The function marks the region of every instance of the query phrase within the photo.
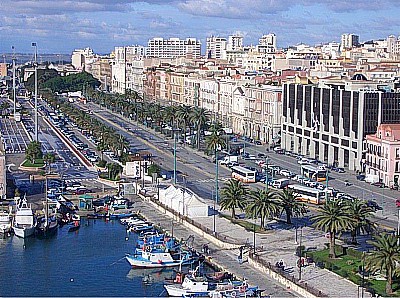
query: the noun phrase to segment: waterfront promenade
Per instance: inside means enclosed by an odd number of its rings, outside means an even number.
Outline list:
[[[212,261],[239,277],[248,278],[251,284],[257,285],[262,289],[266,289],[264,293],[276,297],[299,297],[304,296],[277,282],[267,274],[255,268],[248,258],[250,249],[254,245],[253,240],[254,234],[222,217],[216,216],[215,221],[216,231],[222,240],[225,236],[228,243],[236,243],[237,247],[247,244],[244,254],[243,263],[239,264],[237,258],[239,254],[239,248],[224,249],[212,242],[205,239],[188,228],[161,211],[155,208],[154,203],[134,196],[132,200],[136,202],[135,209],[149,220],[161,226],[168,231],[178,238],[188,239],[189,235],[194,235],[193,247],[201,252],[201,246],[206,243],[210,246]],[[277,222],[271,222],[267,231],[263,233],[256,233],[256,248],[259,262],[274,264],[279,261],[283,260],[285,267],[284,275],[299,278],[299,270],[296,265],[299,258],[295,254],[296,247],[300,244],[295,242],[295,229]],[[313,265],[309,265],[302,268],[301,282],[307,285],[323,295],[330,297],[361,297],[361,289],[355,284],[326,269],[322,269]],[[302,243],[306,248],[323,249],[325,244],[329,241],[322,232],[308,227],[302,227]],[[213,217],[195,218],[195,222],[209,229],[212,233],[214,224]],[[370,293],[364,292],[363,297],[371,297]],[[300,241],[300,229],[298,231],[298,241]]]

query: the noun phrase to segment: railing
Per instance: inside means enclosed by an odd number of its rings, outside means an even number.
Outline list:
[[[317,289],[309,285],[308,284],[307,282],[303,282],[294,276],[286,272],[282,269],[274,266],[269,262],[261,258],[256,254],[250,251],[249,258],[258,263],[272,271],[284,277],[298,286],[302,288],[313,295],[317,297],[328,297],[328,295]]]
[[[198,228],[204,232],[212,236],[221,241],[232,244],[239,244],[237,240],[233,238],[228,236],[222,235],[208,228],[188,217],[183,215],[175,210],[169,207],[162,203],[157,199],[152,196],[150,199],[152,202],[158,205],[163,208],[177,217],[181,220],[185,221]]]

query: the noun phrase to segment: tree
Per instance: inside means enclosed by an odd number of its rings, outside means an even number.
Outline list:
[[[186,105],[183,105],[178,108],[177,115],[178,120],[183,124],[184,145],[185,147],[186,141],[186,137],[187,127],[190,121],[190,117],[192,109],[191,107]]]
[[[216,191],[216,200],[218,203],[218,194],[219,190],[218,181],[219,177],[218,176],[218,150],[219,150],[225,147],[225,141],[223,137],[221,132],[222,130],[221,126],[217,123],[215,123],[210,130],[211,131],[211,135],[206,137],[206,142],[207,150],[210,151],[214,151],[215,159],[215,167],[216,171],[215,175]]]
[[[116,163],[108,163],[106,167],[107,167],[108,171],[108,178],[111,180],[116,180],[118,177],[121,172],[122,174],[123,167]]]
[[[264,229],[265,227],[265,221],[267,218],[271,218],[279,214],[279,202],[275,199],[276,195],[273,191],[270,190],[258,189],[255,190],[250,192],[250,196],[251,200],[247,207],[247,212],[252,218],[256,218],[260,217],[261,223],[261,228]]]
[[[374,225],[369,219],[372,215],[374,211],[368,206],[365,202],[358,199],[355,199],[347,202],[349,215],[354,219],[354,225],[351,231],[352,243],[357,244],[356,237],[360,232],[369,232],[373,227],[374,229]]]
[[[46,152],[48,153],[44,154],[43,159],[46,165],[46,169],[48,167],[50,168],[52,163],[54,163],[56,159],[56,157],[54,153]]]
[[[336,234],[353,229],[354,225],[354,219],[350,216],[349,211],[349,206],[345,204],[339,200],[331,200],[326,202],[323,206],[319,208],[319,214],[312,217],[313,224],[312,225],[316,228],[324,231],[329,233],[330,243],[330,250],[329,254],[331,258],[336,258],[335,248],[335,244]]]
[[[160,175],[161,169],[159,165],[157,164],[152,164],[148,167],[147,172],[149,176],[152,176],[154,173],[157,174],[157,178]]]
[[[31,163],[34,164],[36,159],[38,159],[42,158],[43,154],[41,148],[41,143],[37,141],[33,141],[29,143],[25,151],[26,159],[27,160]]]
[[[221,199],[220,205],[223,210],[231,210],[233,220],[235,217],[235,209],[238,208],[241,210],[244,210],[246,206],[246,196],[248,192],[247,188],[243,186],[243,185],[240,181],[233,179],[229,179],[226,184],[221,191],[222,201]]]
[[[292,224],[291,219],[293,216],[301,216],[305,214],[306,212],[306,206],[301,202],[297,200],[297,196],[292,193],[294,192],[290,189],[285,189],[282,191],[276,192],[276,198],[278,199],[279,205],[282,209],[281,210],[281,215],[284,211],[286,215],[286,220],[287,224]]]
[[[203,108],[196,108],[198,107],[194,108],[192,113],[190,117],[190,120],[195,124],[197,131],[197,148],[199,151],[200,147],[200,143],[201,131],[209,120],[210,118],[210,112],[206,110]]]
[[[392,285],[396,272],[397,265],[400,261],[400,248],[397,244],[398,240],[398,236],[387,234],[377,235],[374,241],[368,241],[375,249],[367,255],[366,260],[366,268],[371,271],[375,272],[379,270],[386,275],[387,282],[386,285],[386,294],[392,294]]]

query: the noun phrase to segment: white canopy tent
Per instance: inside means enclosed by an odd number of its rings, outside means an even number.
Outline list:
[[[189,189],[182,188],[171,185],[165,189],[160,189],[159,198],[160,202],[183,215],[190,217],[188,218],[201,217],[205,217],[209,215],[208,209],[209,209],[208,205],[201,201],[199,197]]]

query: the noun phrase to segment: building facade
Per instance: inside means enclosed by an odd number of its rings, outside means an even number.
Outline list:
[[[379,176],[379,181],[385,184],[385,186],[390,187],[395,185],[399,186],[400,168],[400,124],[381,124],[377,129],[377,133],[366,136],[366,142],[365,146],[366,150],[365,167],[365,173]]]
[[[363,142],[366,135],[375,133],[379,124],[400,123],[400,93],[379,91],[377,85],[370,82],[359,83],[350,81],[346,83],[325,82],[318,85],[306,85],[287,83],[283,85],[283,97],[282,148],[286,150],[309,156],[336,166],[346,167],[352,170],[364,170],[363,161]]]
[[[150,58],[165,58],[188,57],[194,58],[196,59],[201,57],[201,42],[194,38],[181,39],[177,38],[163,39],[165,38],[153,38],[148,41],[148,45],[146,53],[146,56]]]
[[[220,37],[216,37],[212,36],[207,38],[206,43],[206,56],[207,58],[218,59],[226,59],[226,56],[227,42],[226,38]]]

